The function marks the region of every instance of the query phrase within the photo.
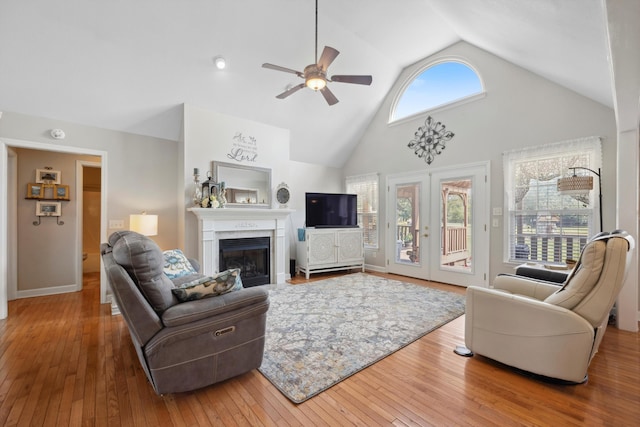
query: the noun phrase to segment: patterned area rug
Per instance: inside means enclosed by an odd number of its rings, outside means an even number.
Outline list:
[[[465,297],[461,295],[362,273],[358,273],[300,285],[281,285],[270,292],[271,305],[267,317],[265,353],[260,372],[293,402],[300,403],[321,392],[416,340],[464,313]]]

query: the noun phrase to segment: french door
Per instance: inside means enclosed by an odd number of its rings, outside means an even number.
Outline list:
[[[487,227],[489,194],[487,185],[488,163],[484,163],[423,172],[416,172],[391,175],[387,177],[387,270],[391,273],[463,286],[476,285],[485,286],[487,282],[489,245],[489,231]]]

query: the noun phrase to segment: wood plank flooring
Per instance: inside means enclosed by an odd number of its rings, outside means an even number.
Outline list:
[[[99,288],[97,275],[87,275],[83,292],[10,301],[8,319],[0,321],[0,425],[7,426],[92,426],[206,426],[308,426],[315,425],[406,426],[581,425],[635,426],[640,424],[640,335],[610,328],[590,368],[588,384],[563,386],[538,381],[480,356],[466,358],[455,355],[452,349],[464,341],[464,317],[459,318],[300,405],[292,404],[256,370],[214,386],[188,393],[157,396],[149,385],[132,346],[128,331],[120,316],[111,316],[109,306],[99,304]],[[394,278],[463,294],[462,288],[388,275]],[[324,278],[329,275],[317,275],[312,280]],[[307,282],[301,276],[294,283]]]

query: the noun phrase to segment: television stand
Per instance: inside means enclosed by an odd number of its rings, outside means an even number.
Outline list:
[[[364,247],[363,230],[359,228],[305,228],[305,241],[297,241],[297,258],[296,273],[304,272],[307,280],[313,272],[314,273],[344,270],[358,268],[364,272]]]

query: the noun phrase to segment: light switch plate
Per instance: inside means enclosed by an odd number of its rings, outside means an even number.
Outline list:
[[[496,216],[502,216],[502,207],[493,207],[493,215]]]
[[[493,218],[492,221],[492,227],[496,228],[499,227],[499,219],[497,218]]]
[[[123,229],[124,227],[124,220],[109,220],[109,229]]]

